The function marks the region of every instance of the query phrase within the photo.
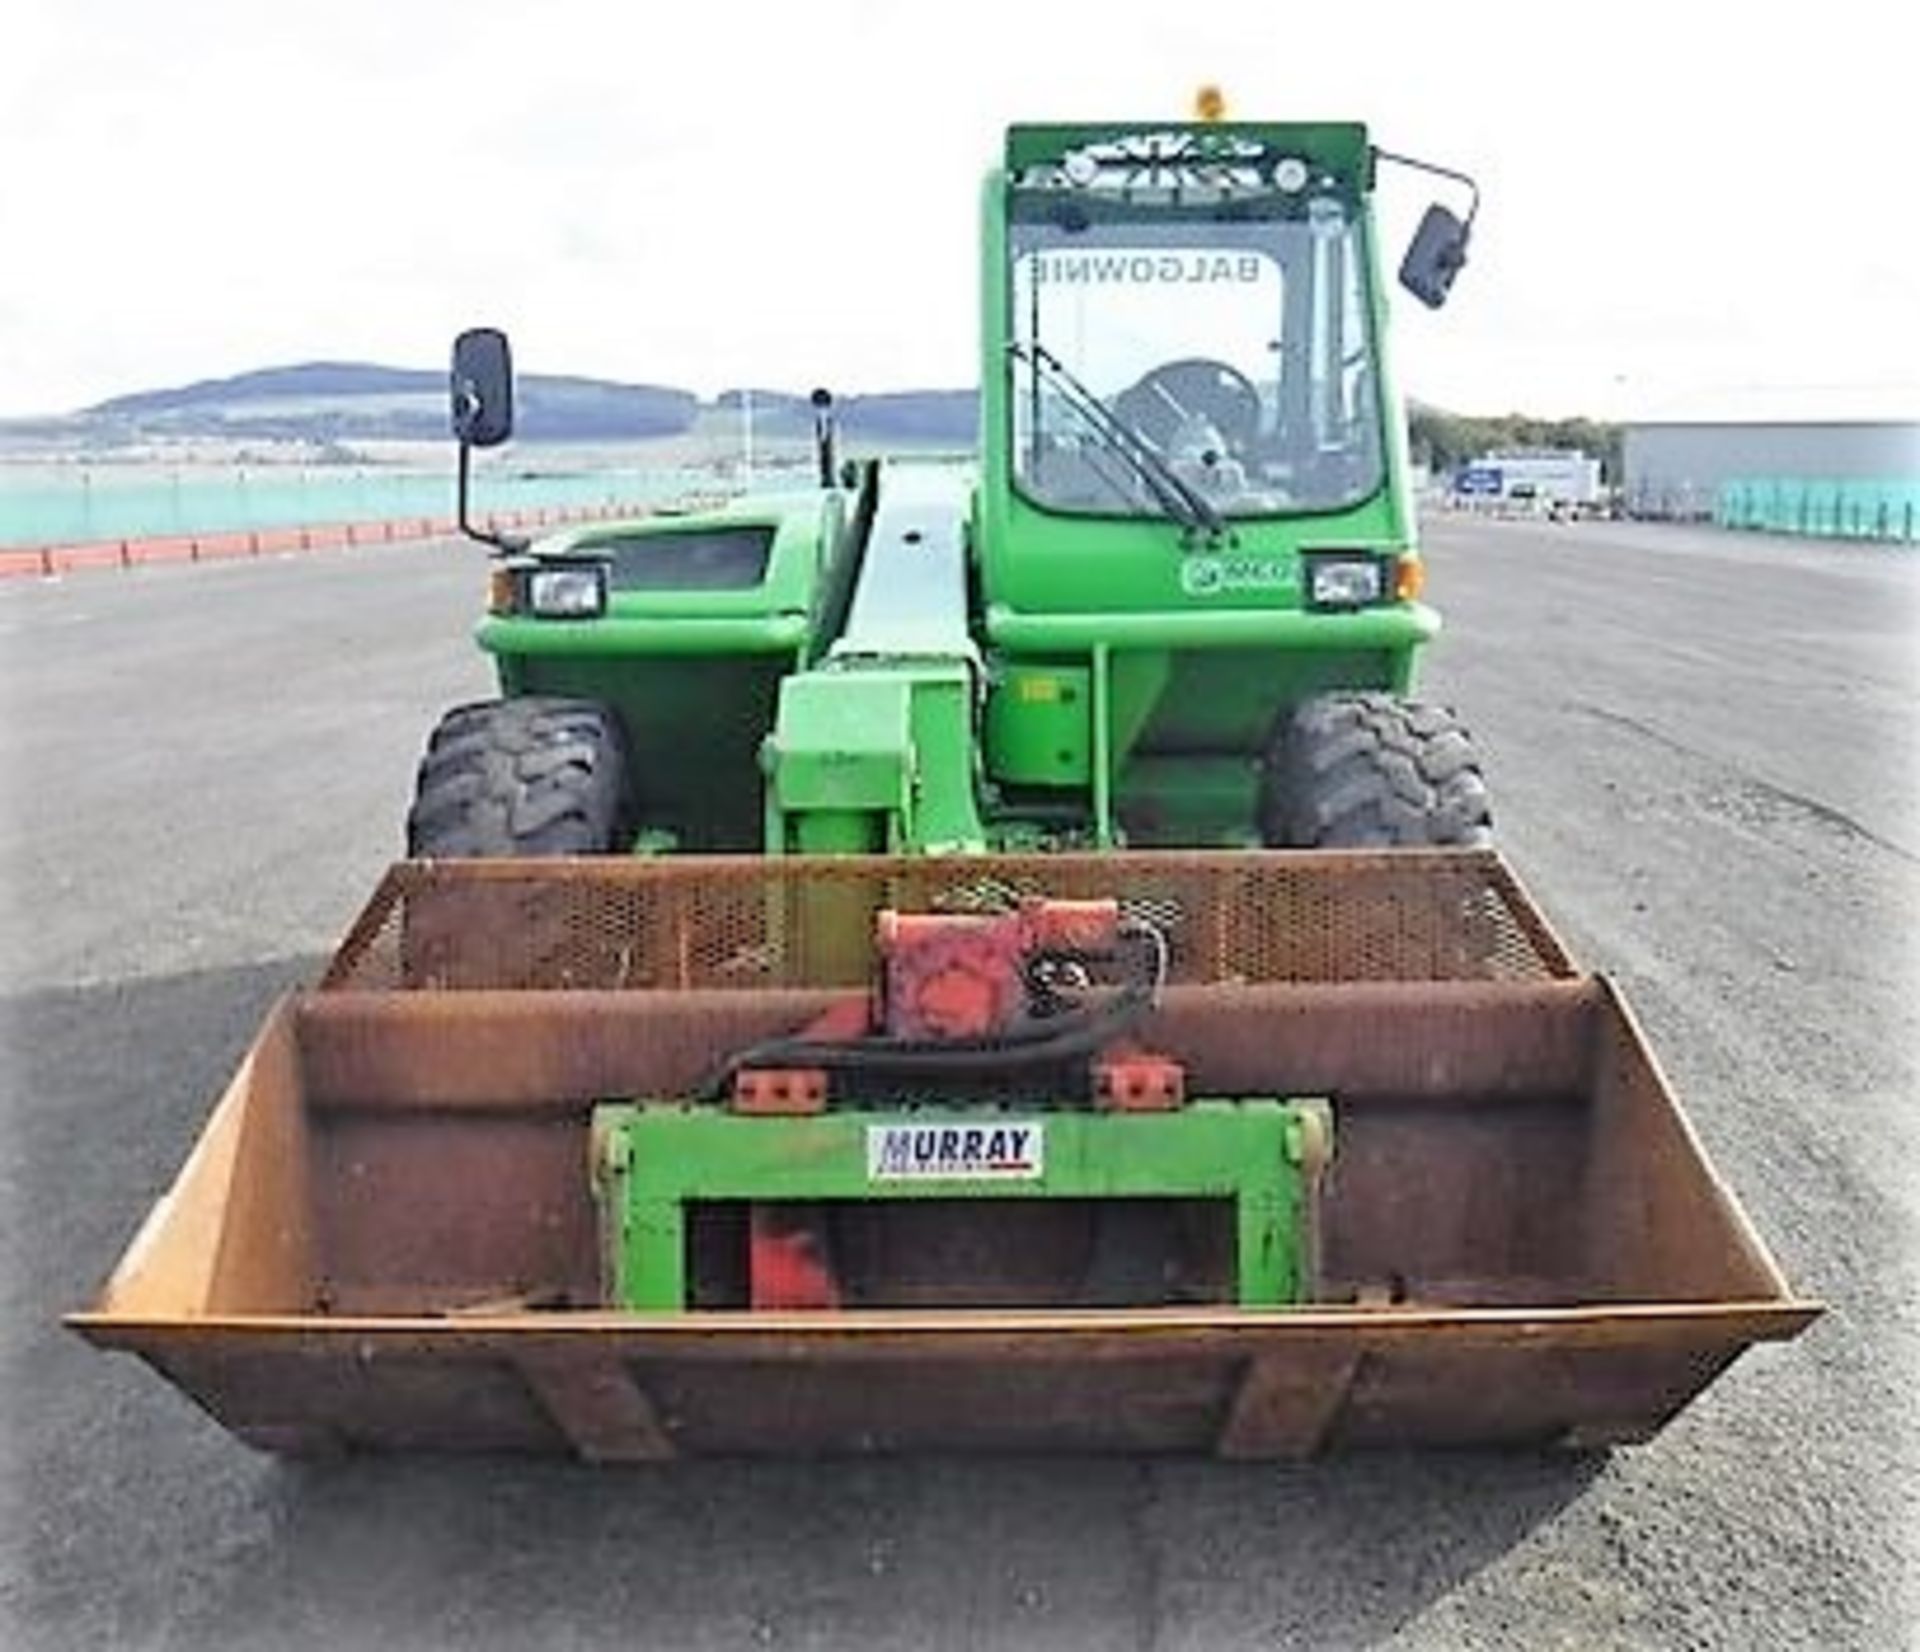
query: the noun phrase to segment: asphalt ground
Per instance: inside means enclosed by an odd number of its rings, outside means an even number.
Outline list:
[[[10,1648],[1213,1647],[1909,1647],[1920,1623],[1920,1191],[1914,936],[1919,911],[1920,554],[1625,524],[1503,524],[1442,517],[1428,529],[1432,597],[1450,616],[1427,687],[1459,707],[1484,747],[1503,847],[1578,953],[1621,979],[1714,1159],[1798,1286],[1833,1306],[1800,1342],[1754,1350],[1653,1444],[1600,1457],[1387,1453],[1292,1467],[1109,1459],[705,1464],[620,1472],[514,1460],[285,1465],[242,1448],[139,1364],[89,1350],[55,1322],[89,1297],[177,1166],[273,995],[312,973],[394,852],[418,746],[439,710],[490,686],[465,638],[484,574],[478,551],[445,543],[16,583],[0,590],[0,1188],[0,1376],[7,1407],[2,1643]]]

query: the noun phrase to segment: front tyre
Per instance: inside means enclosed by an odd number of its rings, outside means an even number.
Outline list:
[[[1450,709],[1378,693],[1342,693],[1309,698],[1280,719],[1263,762],[1259,825],[1266,845],[1292,848],[1479,847],[1492,843],[1488,791],[1471,740]]]
[[[409,857],[485,858],[593,855],[624,852],[633,833],[626,739],[616,716],[608,707],[589,701],[544,697],[523,697],[472,704],[448,712],[432,735],[417,772],[415,797],[407,819],[406,840]]]

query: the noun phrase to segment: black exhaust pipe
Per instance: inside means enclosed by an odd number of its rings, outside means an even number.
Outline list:
[[[835,452],[835,429],[833,417],[833,397],[827,389],[820,387],[813,390],[809,399],[814,410],[814,427],[821,488],[830,489],[837,486]]]

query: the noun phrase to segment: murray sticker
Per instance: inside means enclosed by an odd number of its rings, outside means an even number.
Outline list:
[[[866,1127],[868,1179],[872,1181],[931,1180],[1038,1180],[1044,1173],[1044,1125],[1031,1121],[1004,1120],[988,1124],[881,1124]]]

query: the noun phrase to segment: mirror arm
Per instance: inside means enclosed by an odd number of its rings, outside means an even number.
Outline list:
[[[1480,203],[1480,190],[1474,179],[1465,173],[1416,158],[1374,146],[1372,152],[1376,160],[1389,162],[1449,179],[1463,185],[1470,192],[1470,205],[1462,227],[1464,231],[1470,231]]]
[[[471,446],[462,440],[458,445],[457,482],[457,526],[462,534],[480,543],[490,546],[498,554],[514,554],[526,550],[530,542],[523,536],[498,533],[473,526],[469,516],[469,479]]]

